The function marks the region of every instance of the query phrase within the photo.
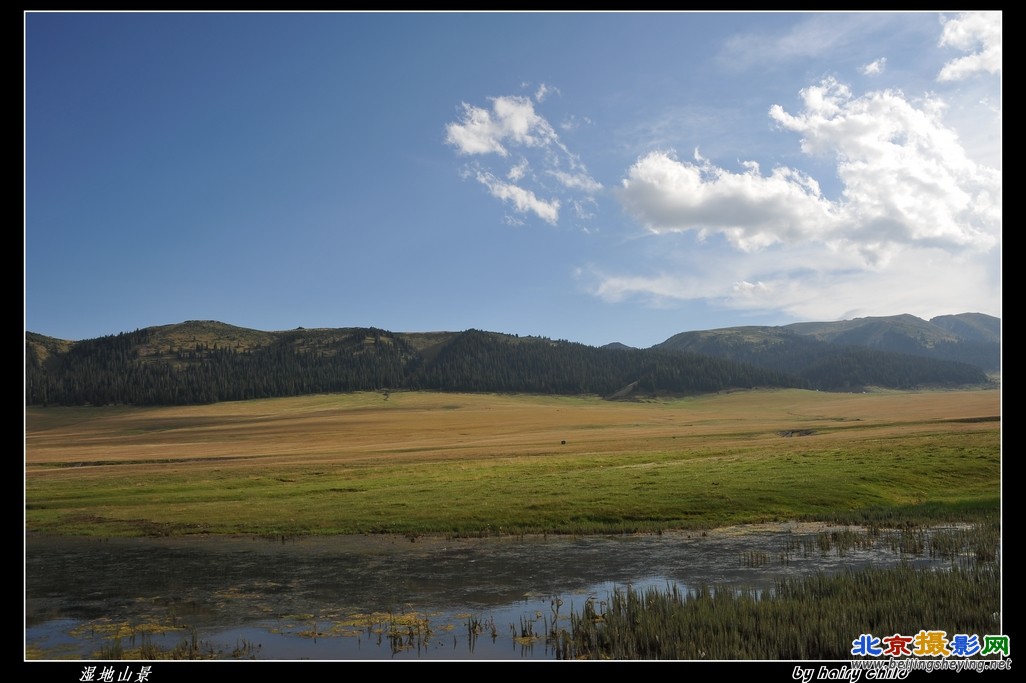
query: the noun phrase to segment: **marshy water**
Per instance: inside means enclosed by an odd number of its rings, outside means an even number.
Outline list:
[[[120,656],[142,659],[179,648],[196,656],[216,659],[305,660],[446,659],[554,659],[556,654],[544,636],[553,628],[568,628],[570,611],[579,612],[590,598],[599,609],[615,588],[675,585],[684,590],[706,585],[717,591],[739,588],[770,589],[778,579],[870,566],[885,567],[901,563],[950,565],[959,558],[932,552],[931,536],[953,530],[870,533],[843,528],[777,525],[652,535],[465,538],[374,536],[279,539],[198,537],[104,540],[27,536],[25,544],[25,646],[28,659],[107,659]]]

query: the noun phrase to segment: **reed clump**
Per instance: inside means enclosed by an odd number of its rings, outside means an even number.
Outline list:
[[[868,569],[829,576],[825,574],[779,581],[771,592],[746,589],[721,591],[705,586],[685,590],[671,584],[664,589],[614,589],[603,612],[596,612],[592,600],[580,614],[571,614],[571,629],[556,641],[556,656],[567,659],[802,660],[850,659],[851,642],[861,634],[914,634],[923,628],[969,634],[991,633],[997,626],[993,616],[1001,609],[999,568],[992,563],[976,563],[969,567],[955,566],[946,571],[915,568],[907,564],[887,569]]]

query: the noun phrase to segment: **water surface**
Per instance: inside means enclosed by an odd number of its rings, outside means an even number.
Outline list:
[[[592,598],[599,605],[617,587],[663,586],[770,589],[781,578],[908,561],[923,565],[931,559],[901,553],[882,535],[872,546],[841,551],[823,548],[825,529],[780,524],[772,528],[744,527],[707,532],[650,535],[460,539],[389,536],[320,537],[289,539],[202,537],[103,540],[30,536],[26,537],[25,598],[26,656],[32,659],[95,659],[116,641],[128,652],[146,639],[167,650],[184,641],[197,643],[206,657],[274,660],[431,659],[554,659],[554,654],[542,636],[553,626],[569,629],[568,614]]]

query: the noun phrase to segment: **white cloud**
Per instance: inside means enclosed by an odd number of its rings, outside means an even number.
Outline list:
[[[732,289],[735,293],[744,296],[750,296],[761,293],[768,292],[769,288],[762,282],[751,283],[747,281],[734,282]]]
[[[779,166],[768,176],[761,175],[758,164],[747,162],[745,172],[737,174],[715,167],[696,152],[696,163],[681,162],[672,153],[653,152],[638,160],[629,170],[618,195],[625,206],[653,233],[707,230],[722,232],[735,247],[744,250],[753,250],[778,242],[793,241],[836,229],[836,222],[831,204],[821,196],[817,184],[799,172]]]
[[[511,204],[519,213],[531,213],[552,225],[558,222],[560,205],[565,202],[574,207],[576,216],[581,220],[591,216],[583,209],[590,196],[602,190],[602,185],[591,176],[582,162],[559,138],[550,123],[535,110],[531,97],[513,96],[490,98],[491,108],[487,109],[463,103],[460,119],[446,125],[446,143],[453,146],[459,154],[482,157],[481,161],[468,164],[461,173],[465,176],[473,176],[486,187],[492,196]],[[542,83],[534,97],[540,102],[550,93],[559,93],[556,88]],[[514,148],[517,152],[518,161],[509,164]],[[545,182],[550,178],[557,182]]]
[[[867,64],[860,68],[860,72],[864,75],[876,75],[882,73],[886,64],[886,58],[880,58],[868,64]]]
[[[487,154],[494,153],[504,157],[510,155],[506,145],[522,145],[528,147],[542,147],[556,140],[556,134],[547,121],[536,113],[529,98],[514,96],[492,98],[492,111],[462,103],[463,113],[460,122],[447,124],[446,142],[455,146],[460,154]]]
[[[681,161],[671,152],[649,152],[628,169],[616,196],[662,247],[648,257],[645,274],[592,271],[592,293],[610,302],[633,298],[658,306],[704,298],[727,308],[782,311],[798,319],[835,319],[845,314],[876,315],[909,312],[924,316],[959,310],[981,310],[981,301],[999,301],[1002,184],[1000,171],[971,160],[954,132],[942,123],[945,104],[933,96],[913,101],[897,90],[874,91],[857,98],[846,85],[827,79],[801,92],[802,109],[793,115],[775,104],[768,114],[783,130],[799,133],[802,152],[834,162],[842,190],[836,198],[824,197],[815,178],[782,165],[765,174],[756,162],[742,162],[737,172],[718,167],[696,152],[692,161]]]
[[[508,179],[515,182],[523,178],[529,166],[528,161],[524,158],[521,162],[511,167],[507,174]]]
[[[569,173],[558,170],[550,170],[546,172],[557,179],[564,187],[572,189],[579,189],[589,193],[594,193],[602,190],[602,185],[585,173]]]
[[[537,89],[534,96],[536,101],[540,103],[551,93],[561,94],[557,88],[541,83]]]
[[[745,297],[731,296],[726,298],[726,304],[732,308],[755,310],[778,309],[797,319],[812,320],[825,320],[873,315],[885,315],[908,312],[925,318],[945,313],[978,310],[992,302],[997,306],[1000,294],[987,271],[988,259],[969,259],[937,249],[915,247],[906,249],[894,255],[887,267],[874,271],[869,278],[863,270],[821,268],[812,262],[813,271],[800,273],[795,276],[778,276],[765,282],[766,288],[753,297],[753,292],[745,292]],[[938,273],[948,273],[949,277],[938,277]]]
[[[593,218],[594,216],[593,210],[595,206],[595,201],[593,197],[587,197],[583,199],[575,199],[571,200],[571,206],[573,207],[575,216],[580,219],[587,220]],[[585,232],[590,232],[586,228]]]
[[[942,47],[948,46],[971,54],[953,60],[946,63],[937,77],[937,81],[947,81],[962,80],[980,72],[995,74],[1001,70],[1002,54],[1002,12],[969,12],[961,14],[956,18],[945,21],[943,31],[938,44]]]
[[[514,208],[521,213],[531,212],[547,222],[554,225],[558,222],[560,202],[556,200],[547,201],[540,199],[531,191],[510,183],[504,182],[487,172],[479,172],[476,176],[477,180],[488,188],[491,195],[499,199],[513,204]]]
[[[829,154],[837,160],[837,172],[843,184],[843,198],[835,205],[845,225],[843,237],[868,253],[877,251],[877,245],[922,244],[957,250],[968,248],[987,250],[998,242],[1001,225],[1001,173],[970,160],[955,133],[940,122],[945,104],[930,98],[914,104],[898,91],[876,91],[856,99],[847,87],[829,79],[802,92],[805,110],[794,117],[775,104],[769,115],[785,128],[802,133],[801,148],[808,154]]]
[[[955,311],[978,311],[1000,316],[1001,304],[999,265],[996,257],[970,258],[931,248],[909,248],[895,255],[888,268],[874,272],[869,278],[861,267],[847,267],[845,254],[818,253],[812,249],[752,257],[740,254],[717,254],[713,260],[708,253],[677,251],[662,272],[647,275],[613,274],[593,268],[584,270],[578,278],[590,282],[590,292],[609,303],[636,299],[653,308],[670,308],[687,301],[702,300],[726,309],[754,312],[777,311],[796,320],[832,320],[865,316],[910,313],[926,318]],[[951,277],[938,277],[938,273],[950,273]]]
[[[883,263],[900,245],[923,244],[954,250],[991,248],[998,242],[1001,224],[1001,173],[969,160],[955,134],[940,123],[943,103],[927,99],[915,106],[898,91],[878,91],[856,98],[844,84],[828,79],[801,92],[805,110],[793,116],[774,104],[769,115],[782,127],[802,134],[801,147],[806,154],[834,157],[844,192],[836,202],[824,198],[815,179],[783,165],[764,175],[755,162],[743,162],[744,171],[736,173],[715,166],[696,153],[695,163],[679,161],[672,153],[654,152],[639,159],[628,171],[618,195],[626,208],[652,232],[708,231],[721,233],[738,249],[753,251],[774,244],[814,240],[832,248],[855,248],[862,254],[868,265]]]
[[[737,70],[755,67],[763,69],[770,65],[796,61],[804,61],[827,58],[840,52],[856,54],[867,44],[867,38],[882,30],[891,30],[897,21],[904,23],[908,21],[915,22],[915,14],[902,14],[867,12],[845,13],[821,12],[804,15],[804,19],[790,25],[782,32],[761,30],[735,34],[725,41],[721,51],[716,58],[721,67],[730,70]]]

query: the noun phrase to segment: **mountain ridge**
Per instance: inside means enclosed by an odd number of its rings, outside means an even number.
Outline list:
[[[301,328],[266,332],[212,320],[191,320],[74,342],[26,331],[26,404],[181,404],[330,392],[401,389],[572,394],[594,394],[622,399],[641,395],[690,394],[766,386],[810,388],[832,391],[858,391],[870,386],[903,389],[925,386],[962,386],[987,384],[985,365],[1000,357],[1000,345],[985,339],[1000,321],[972,313],[944,317],[941,327],[911,316],[777,327],[753,326],[681,333],[645,350],[614,343],[599,348],[565,340],[475,330],[396,333],[376,328]],[[975,365],[957,357],[961,354],[978,361]]]
[[[913,321],[932,326],[935,332],[947,332],[950,338],[969,339],[999,342],[1001,319],[987,314],[968,313],[946,314],[926,320],[910,314],[900,314],[892,316],[873,316],[826,322],[807,321],[775,326],[735,326],[689,330],[673,335],[668,339],[648,347],[635,347],[613,341],[596,348],[655,348],[663,345],[673,337],[690,332],[716,332],[747,329],[790,329],[799,334],[817,336],[830,333],[822,330],[850,329],[878,322]],[[242,334],[278,335],[300,331],[309,332],[318,332],[363,329],[379,329],[374,327],[358,326],[332,328],[326,327],[313,328],[301,327],[284,330],[261,330],[254,328],[247,328],[215,320],[190,319],[185,321],[135,329],[164,330],[196,335],[197,331],[210,333],[220,331],[230,340],[232,332]],[[97,338],[89,338],[81,340],[68,340],[26,330],[26,335],[68,344]],[[454,335],[465,331],[437,331],[399,332],[404,335]],[[105,336],[128,333],[125,330]],[[512,337],[521,337],[516,334],[508,334]],[[509,333],[493,332],[500,335]]]
[[[810,340],[841,346],[862,347],[886,352],[903,353],[929,358],[969,363],[989,372],[1000,371],[1000,319],[980,313],[964,313],[937,317],[929,321],[907,314],[892,316],[857,318],[843,321],[794,323],[781,326],[756,326],[734,327],[679,333],[652,348],[687,350],[724,357],[741,358],[756,353],[759,347],[767,344],[801,346]]]

